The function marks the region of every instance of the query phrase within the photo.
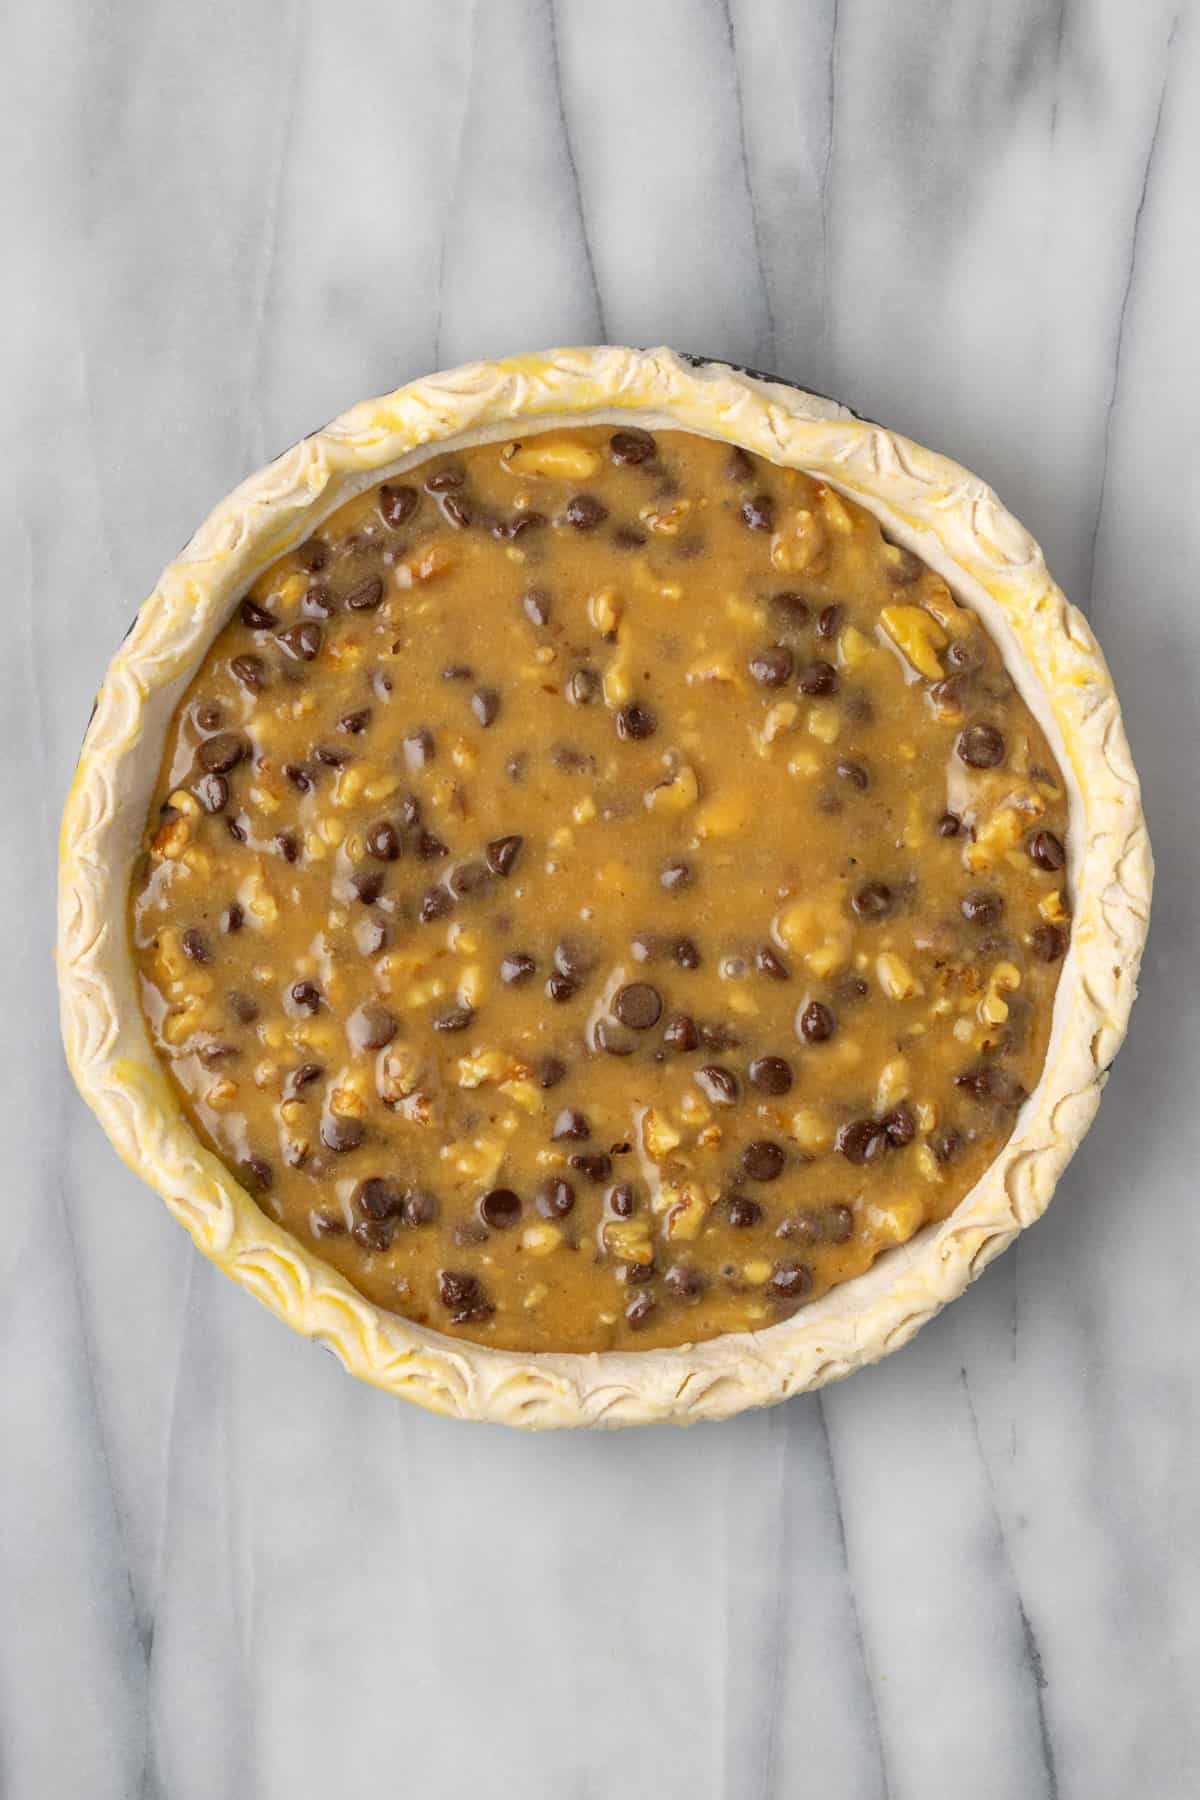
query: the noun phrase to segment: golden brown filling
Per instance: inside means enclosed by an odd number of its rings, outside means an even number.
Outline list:
[[[912,554],[887,542],[872,517],[819,481],[688,434],[588,427],[443,455],[351,502],[261,577],[213,644],[172,724],[131,899],[133,938],[149,1029],[198,1131],[273,1216],[384,1308],[483,1343],[536,1350],[663,1346],[771,1324],[953,1208],[996,1156],[1043,1064],[1067,924],[1064,787],[1046,742],[976,617]]]

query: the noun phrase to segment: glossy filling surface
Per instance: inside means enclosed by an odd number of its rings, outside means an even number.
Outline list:
[[[1069,922],[1065,789],[1048,745],[977,618],[911,553],[887,542],[874,518],[818,480],[685,433],[590,426],[444,454],[352,501],[260,577],[214,642],[173,721],[130,897],[131,929],[148,1029],[194,1127],[271,1215],[379,1305],[451,1334],[529,1351],[649,1348],[771,1325],[952,1209],[997,1155],[1042,1067]]]

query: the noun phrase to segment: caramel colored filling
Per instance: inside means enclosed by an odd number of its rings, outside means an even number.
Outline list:
[[[1066,794],[1049,747],[978,620],[913,554],[888,542],[871,516],[821,482],[684,433],[588,427],[445,454],[349,503],[262,575],[214,642],[172,723],[131,896],[131,928],[148,1027],[195,1128],[268,1213],[382,1307],[476,1342],[536,1351],[661,1346],[770,1325],[951,1211],[997,1155],[1042,1067],[1069,918],[1065,878]]]

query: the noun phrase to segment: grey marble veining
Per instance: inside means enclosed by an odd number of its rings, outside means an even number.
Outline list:
[[[1190,0],[604,0],[380,0],[351,6],[65,2],[10,11],[3,145],[6,653],[0,660],[0,730],[7,774],[0,876],[9,1048],[0,1095],[7,1177],[0,1268],[0,1785],[5,1796],[351,1796],[394,1787],[451,1800],[848,1796],[1182,1800],[1200,1790],[1200,1389],[1195,749],[1198,687],[1200,17]],[[531,1439],[434,1420],[359,1386],[224,1282],[112,1154],[67,1082],[54,1017],[51,900],[57,819],[95,684],[139,599],[212,502],[248,470],[355,398],[477,354],[600,338],[694,349],[779,370],[949,451],[989,478],[1044,543],[1061,582],[1089,613],[1116,669],[1160,866],[1156,919],[1132,1033],[1095,1126],[1047,1218],[908,1350],[843,1386],[719,1428]]]

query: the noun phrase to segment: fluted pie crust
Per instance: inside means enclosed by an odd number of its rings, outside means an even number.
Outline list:
[[[58,952],[63,1034],[73,1076],[126,1163],[156,1188],[205,1254],[298,1330],[329,1345],[352,1373],[438,1412],[529,1427],[625,1424],[719,1418],[825,1384],[901,1346],[1043,1210],[1090,1121],[1128,1020],[1149,914],[1153,861],[1112,677],[1085,621],[1051,580],[1038,546],[983,483],[950,461],[811,395],[713,363],[694,366],[669,351],[602,347],[551,351],[441,373],[355,407],[242,484],[214,512],[162,577],[107,671],[66,806],[61,841]],[[982,619],[1055,752],[1070,793],[1069,867],[1074,916],[1044,1071],[1001,1153],[955,1211],[796,1315],[755,1334],[727,1334],[696,1346],[598,1354],[516,1353],[449,1338],[376,1307],[265,1214],[193,1132],[145,1031],[124,919],[129,880],[172,711],[233,605],[264,567],[312,533],[346,498],[443,450],[511,435],[517,420],[523,435],[563,424],[609,422],[694,431],[821,477],[874,514],[894,540],[915,551]]]

